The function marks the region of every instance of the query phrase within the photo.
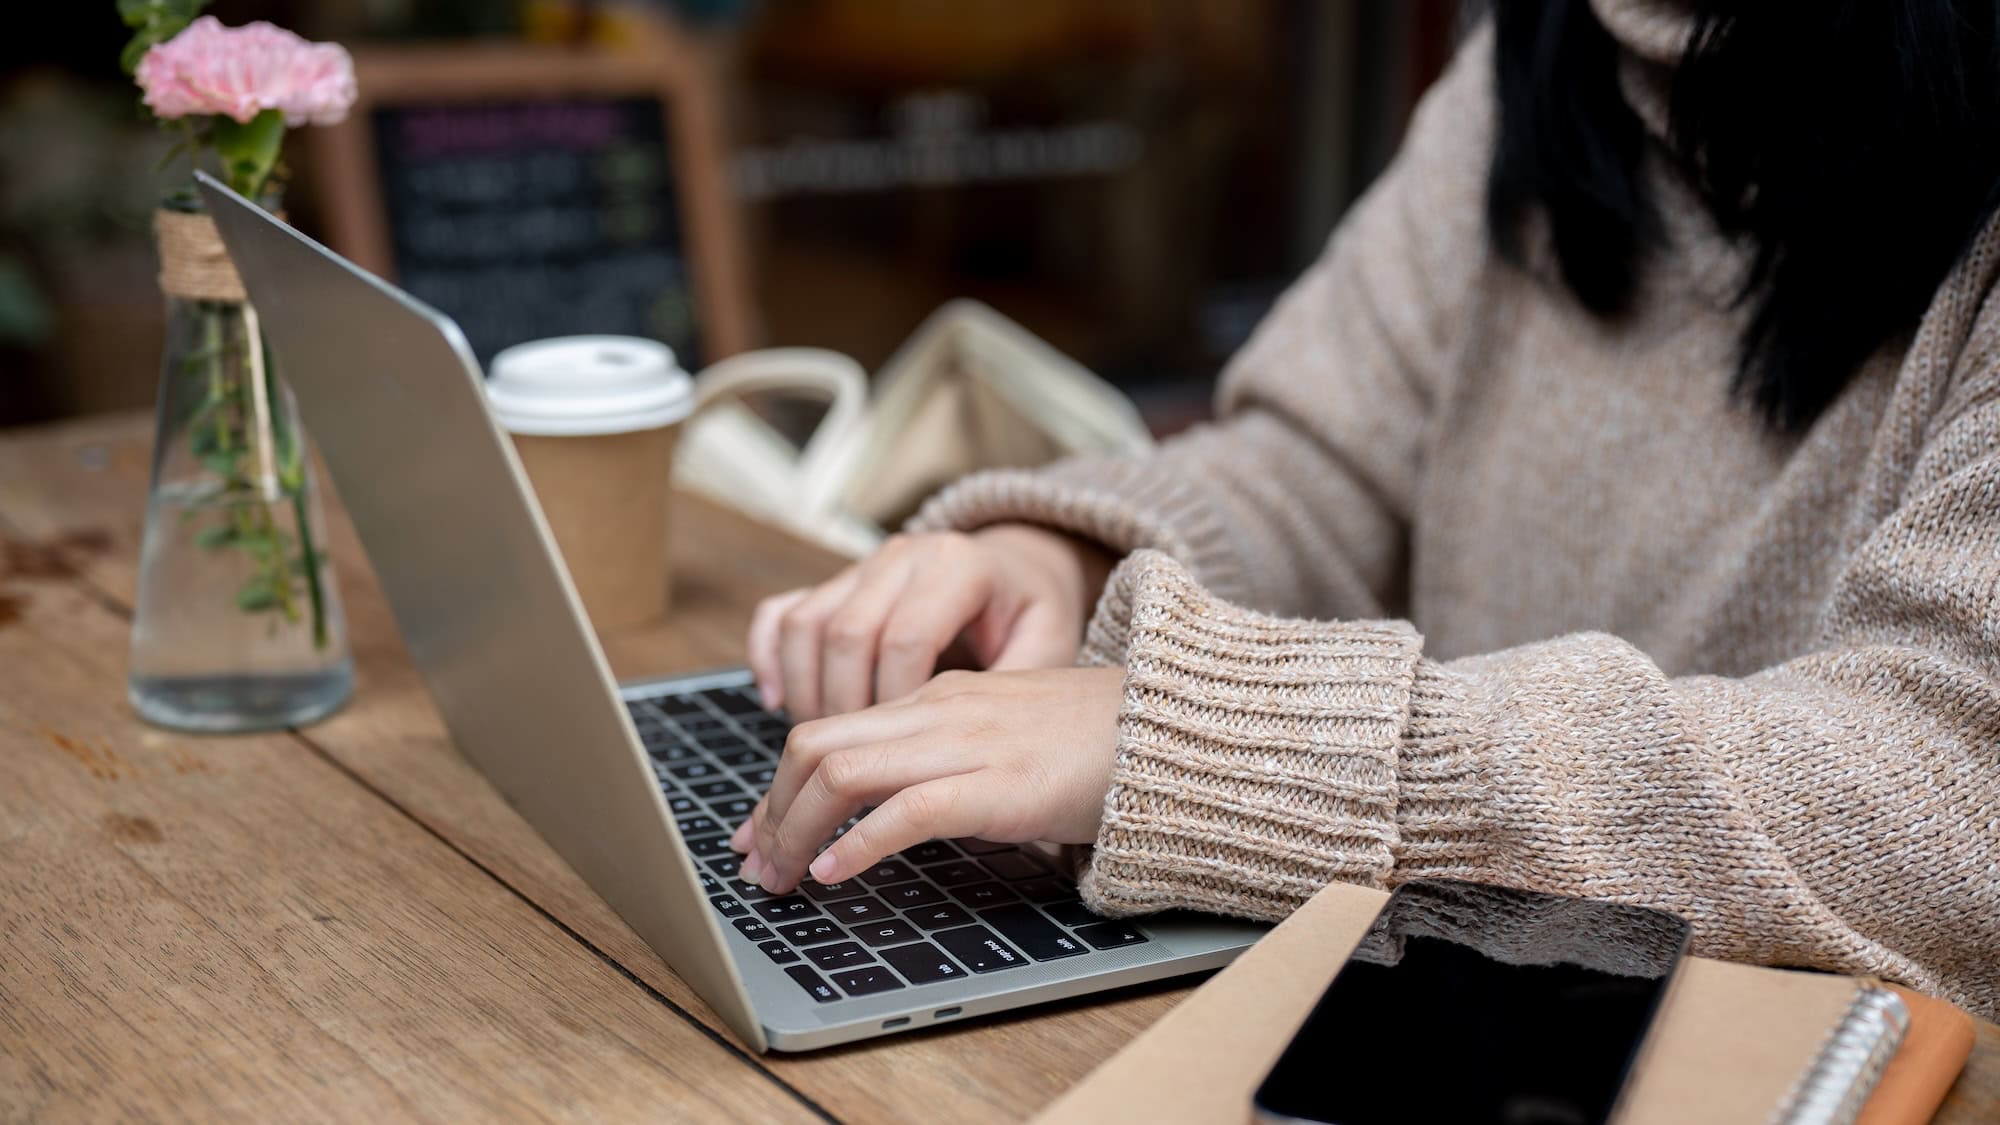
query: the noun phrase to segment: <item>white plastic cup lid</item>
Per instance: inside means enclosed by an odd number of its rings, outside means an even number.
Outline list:
[[[528,342],[505,349],[494,357],[485,387],[490,408],[500,424],[512,433],[543,436],[577,436],[625,433],[657,428],[683,420],[691,411],[694,399],[693,379],[678,366],[672,348],[651,339],[609,335],[561,337]]]

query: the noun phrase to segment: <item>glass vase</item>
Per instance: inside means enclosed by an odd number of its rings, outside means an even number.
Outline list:
[[[338,709],[352,693],[353,668],[304,433],[291,395],[277,376],[257,324],[207,216],[185,199],[164,207],[158,221],[168,316],[127,690],[141,717],[164,727],[201,732],[235,732],[305,725]]]

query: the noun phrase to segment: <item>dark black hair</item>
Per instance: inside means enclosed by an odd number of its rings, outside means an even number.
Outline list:
[[[1739,346],[1735,385],[1778,430],[1797,432],[1812,422],[1875,351],[1914,328],[1947,274],[2000,203],[2000,56],[1994,0],[1693,0],[1694,33],[1671,81],[1668,158],[1700,195],[1724,232],[1748,241],[1753,261],[1738,294],[1750,312]],[[1640,166],[1650,138],[1619,86],[1619,47],[1584,0],[1496,0],[1494,7],[1500,125],[1488,183],[1488,227],[1500,255],[1523,263],[1522,220],[1531,209],[1542,212],[1565,287],[1594,314],[1614,318],[1629,306],[1645,255],[1659,240],[1660,225]]]

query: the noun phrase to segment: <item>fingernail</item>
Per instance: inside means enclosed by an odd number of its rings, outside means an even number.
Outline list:
[[[830,850],[822,853],[809,867],[810,872],[815,880],[821,883],[828,883],[833,881],[831,877],[836,868],[836,861]]]
[[[745,854],[749,851],[754,833],[754,826],[752,821],[746,820],[735,830],[730,839],[729,846],[733,851],[739,854]]]
[[[761,704],[765,710],[776,710],[778,703],[778,695],[773,687],[760,683],[757,688]]]
[[[753,886],[759,885],[763,872],[763,862],[760,855],[753,849],[747,855],[740,865],[738,875],[747,883]]]

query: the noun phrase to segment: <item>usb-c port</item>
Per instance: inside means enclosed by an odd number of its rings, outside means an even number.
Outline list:
[[[941,1019],[959,1015],[962,1011],[962,1007],[950,1007],[937,1010],[934,1014],[934,1019]]]
[[[910,1017],[900,1017],[885,1021],[881,1026],[886,1030],[900,1027],[909,1024],[911,1021]]]

